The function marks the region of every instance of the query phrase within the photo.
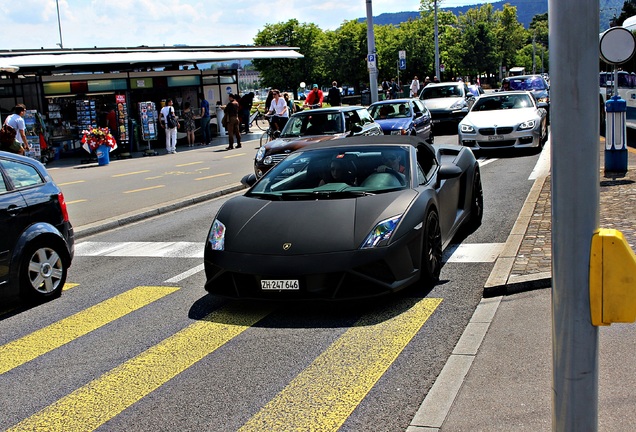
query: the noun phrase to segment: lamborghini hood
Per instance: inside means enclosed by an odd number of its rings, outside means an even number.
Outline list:
[[[299,255],[357,250],[377,223],[405,212],[416,195],[416,191],[408,190],[357,198],[309,200],[303,201],[273,201],[245,196],[237,197],[227,202],[219,212],[216,218],[226,226],[225,243],[225,251],[269,255]]]

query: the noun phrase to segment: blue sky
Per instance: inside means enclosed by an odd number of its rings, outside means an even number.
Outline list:
[[[196,46],[209,45],[251,44],[255,35],[265,24],[283,22],[296,17],[301,23],[314,23],[324,30],[337,28],[343,21],[366,17],[366,0],[339,1],[325,0],[270,0],[266,1],[242,0],[225,1],[213,0],[174,0],[170,1],[144,0],[58,0],[63,48],[157,46],[183,44]],[[56,0],[3,0],[0,4],[0,27],[4,36],[0,40],[0,49],[56,48],[60,41]],[[420,0],[372,0],[373,16],[388,12],[418,11]],[[439,7],[450,7],[491,2],[495,0],[440,0]]]

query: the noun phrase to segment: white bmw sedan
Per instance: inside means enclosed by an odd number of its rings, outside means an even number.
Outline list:
[[[547,125],[547,111],[529,91],[510,91],[484,94],[477,99],[469,112],[458,125],[458,139],[460,145],[474,149],[533,148],[540,150],[547,139],[548,132]]]

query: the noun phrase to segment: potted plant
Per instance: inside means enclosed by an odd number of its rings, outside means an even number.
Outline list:
[[[82,133],[83,135],[81,140],[82,146],[86,151],[95,153],[97,157],[98,165],[105,165],[109,164],[109,152],[117,148],[117,143],[114,137],[110,133],[109,128],[92,128],[89,130],[84,130]]]

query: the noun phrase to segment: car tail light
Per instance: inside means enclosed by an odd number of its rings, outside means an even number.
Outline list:
[[[67,222],[69,221],[69,217],[66,203],[62,192],[58,192],[58,201],[60,205],[60,209],[61,209],[64,221]]]

